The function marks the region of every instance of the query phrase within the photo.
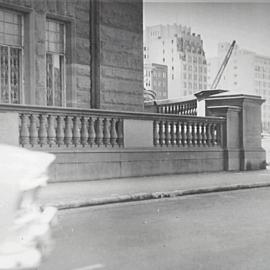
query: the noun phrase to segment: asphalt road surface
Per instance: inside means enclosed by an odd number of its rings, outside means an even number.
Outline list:
[[[196,270],[202,269],[209,270],[249,270],[270,270],[270,188],[260,188],[247,190],[189,196],[173,199],[168,199],[111,205],[62,211],[60,212],[59,223],[54,232],[56,243],[53,253],[42,266],[40,270],[88,270],[92,269],[137,270],[145,269]]]

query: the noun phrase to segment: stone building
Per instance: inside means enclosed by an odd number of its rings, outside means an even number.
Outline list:
[[[200,36],[190,32],[192,28],[175,24],[173,25],[159,25],[150,27],[146,27],[144,34],[144,63],[147,64],[156,63],[166,65],[168,66],[168,94],[169,98],[175,98],[190,95],[207,88],[207,70],[205,54],[203,48],[203,42]]]
[[[143,66],[142,43],[142,1],[112,1],[80,0],[76,1],[68,0],[0,0],[0,34],[1,66],[1,103],[8,103],[65,107],[94,108],[137,111],[141,111],[143,107],[143,84],[142,75]]]

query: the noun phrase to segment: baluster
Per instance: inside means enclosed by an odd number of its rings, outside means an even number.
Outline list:
[[[109,121],[106,117],[103,121],[103,144],[107,147],[110,142],[110,130]]]
[[[183,122],[181,128],[182,137],[181,135],[182,139],[182,145],[185,146],[186,146],[187,142],[187,123],[185,122]]]
[[[83,116],[81,120],[81,143],[84,148],[87,145],[89,136],[88,131],[88,117],[84,116]]]
[[[31,114],[30,119],[30,143],[32,146],[32,147],[36,145],[38,141],[38,133],[36,121],[36,116],[33,114]]]
[[[55,122],[55,116],[51,115],[49,115],[48,118],[48,143],[50,147],[56,143],[56,139]]]
[[[181,115],[185,115],[185,105],[183,103],[181,106]]]
[[[197,101],[195,101],[193,105],[193,115],[196,116],[197,114]]]
[[[91,147],[92,147],[95,142],[96,132],[95,134],[95,129],[94,125],[95,121],[92,117],[89,120],[89,131],[88,129],[89,137],[88,142]]]
[[[207,129],[206,131],[207,124],[205,121],[202,126],[202,142],[205,147],[207,143]]]
[[[114,118],[112,118],[111,121],[110,137],[110,142],[112,146],[113,148],[117,142],[117,137],[116,126],[116,122]]]
[[[202,123],[199,122],[197,125],[197,143],[199,147],[202,143]]]
[[[153,142],[154,146],[157,146],[159,142],[159,138],[158,127],[158,121],[156,120],[154,120],[153,125]]]
[[[57,116],[56,119],[56,143],[58,146],[59,147],[64,144],[64,129],[63,120],[63,116]]]
[[[64,138],[64,142],[67,147],[72,143],[72,120],[70,116],[66,116],[65,121]]]
[[[185,115],[185,107],[186,107],[184,103],[182,106],[182,115]]]
[[[206,139],[208,147],[209,146],[210,146],[212,142],[211,130],[212,126],[211,123],[207,123],[206,129],[206,133],[207,139]]]
[[[188,146],[192,145],[192,123],[188,122],[187,123],[187,142]]]
[[[117,142],[119,146],[120,147],[124,145],[124,139],[123,124],[123,120],[121,119],[119,119],[117,123],[117,138],[118,136]]]
[[[190,103],[188,104],[189,110],[189,115],[192,115],[192,104]]]
[[[47,115],[42,114],[39,116],[40,122],[38,133],[39,143],[41,147],[45,145],[46,143],[47,145],[47,139],[48,141],[47,134]]]
[[[170,131],[171,145],[175,145],[176,143],[176,126],[174,121],[173,120],[170,124]]]
[[[217,132],[216,127],[217,129],[216,123],[213,123],[211,129],[211,134],[212,140],[211,138],[211,143],[213,146],[217,145]]]
[[[190,115],[192,115],[193,117],[194,113],[194,105],[192,102],[190,105]]]
[[[73,143],[75,146],[76,148],[80,143],[80,118],[78,116],[74,116],[76,117],[73,117],[73,125],[72,134],[73,138],[72,139]]]
[[[176,114],[179,115],[180,115],[180,107],[178,103],[176,106]]]
[[[191,104],[187,103],[187,115],[190,115],[190,105]]]
[[[102,144],[102,139],[103,135],[102,128],[103,128],[102,126],[102,122],[99,117],[98,117],[95,122],[95,126],[96,136],[95,142],[98,147]]]
[[[197,125],[194,121],[192,124],[192,142],[193,146],[196,146],[198,144],[197,139],[198,139],[197,132]]]
[[[187,104],[184,104],[184,115],[187,115]]]
[[[165,125],[165,143],[167,146],[170,145],[171,140],[170,137],[170,124],[168,120],[166,120]]]
[[[20,143],[23,147],[28,144],[29,144],[29,135],[28,120],[29,116],[26,114],[22,114],[21,116],[21,120],[20,137]]]
[[[176,124],[176,142],[177,146],[180,146],[182,143],[181,128],[181,123],[178,121]]]
[[[180,115],[183,115],[184,107],[183,105],[180,105]]]
[[[160,146],[163,146],[164,135],[163,131],[164,129],[164,125],[162,119],[159,124],[159,142]]]

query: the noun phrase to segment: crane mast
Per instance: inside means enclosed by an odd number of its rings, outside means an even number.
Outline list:
[[[216,89],[219,83],[223,73],[231,56],[233,50],[236,42],[235,39],[230,46],[230,47],[226,55],[218,72],[211,86],[211,89]]]

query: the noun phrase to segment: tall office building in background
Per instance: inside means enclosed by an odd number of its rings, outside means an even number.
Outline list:
[[[144,89],[154,91],[156,94],[156,99],[160,100],[163,99],[168,99],[168,73],[167,66],[153,63],[151,64],[145,64],[144,67]]]
[[[161,25],[149,27],[146,27],[144,34],[144,59],[145,67],[153,63],[167,65],[168,69],[168,98],[175,98],[190,95],[194,93],[207,88],[207,67],[205,55],[203,48],[203,42],[200,36],[190,32],[192,28],[175,24],[173,25]]]
[[[218,88],[238,92],[245,94],[257,95],[261,96],[266,100],[262,107],[262,125],[264,130],[270,132],[270,57],[262,56],[250,51],[241,49],[237,45],[234,49],[230,59],[219,83]],[[210,87],[230,46],[229,43],[224,42],[218,44],[218,52],[217,57],[207,59],[208,67],[208,87]]]

